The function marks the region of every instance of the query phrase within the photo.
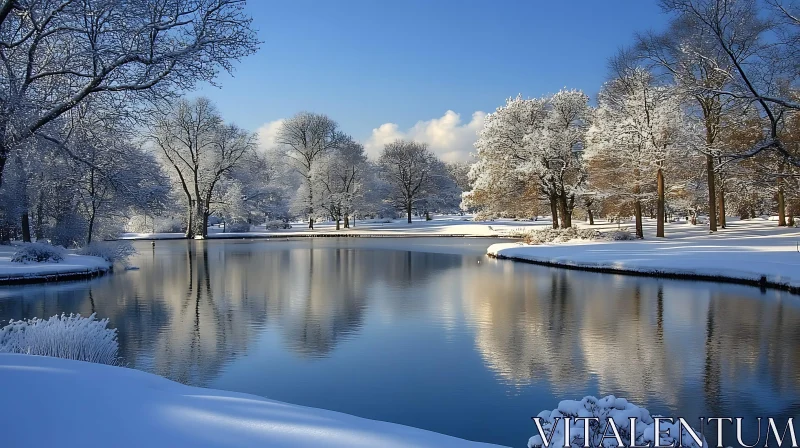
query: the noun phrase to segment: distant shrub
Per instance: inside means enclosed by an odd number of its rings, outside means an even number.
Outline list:
[[[608,240],[612,241],[633,240],[637,238],[626,230],[618,230],[607,232],[602,232],[592,229],[571,227],[564,229],[555,229],[549,228],[537,230],[527,230],[523,228],[517,228],[508,232],[508,236],[522,239],[524,243],[533,245],[540,244],[567,242],[573,240]]]
[[[94,242],[76,252],[80,255],[96,256],[104,259],[110,263],[120,263],[127,265],[127,259],[136,253],[136,249],[132,246],[130,242],[124,241],[115,241],[111,242]]]
[[[618,241],[635,240],[638,238],[627,230],[615,230],[613,231],[603,232],[602,235],[603,239],[614,241]]]
[[[567,242],[575,239],[590,240],[600,239],[600,232],[592,229],[580,229],[573,227],[563,229],[554,229],[550,228],[538,230],[529,231],[521,236],[523,240],[526,244],[541,244],[553,242]]]
[[[269,221],[265,223],[265,228],[269,230],[286,229],[290,229],[293,227],[287,222],[286,222],[279,220],[272,220],[274,221]]]
[[[230,223],[226,223],[226,232],[233,232],[237,233],[244,232],[250,232],[250,224],[247,222],[232,222]]]
[[[22,263],[33,263],[52,262],[57,263],[62,261],[66,251],[61,247],[57,246],[53,246],[49,244],[36,242],[37,243],[23,243],[11,258],[11,262]]]
[[[483,211],[479,211],[479,212],[475,214],[474,221],[495,221],[498,217],[496,214]]]
[[[19,321],[10,321],[8,325],[0,328],[0,352],[47,356],[112,365],[119,365],[118,351],[117,330],[107,328],[108,319],[96,320],[94,313],[87,318],[72,314],[68,315],[60,314],[45,320],[37,318]]]

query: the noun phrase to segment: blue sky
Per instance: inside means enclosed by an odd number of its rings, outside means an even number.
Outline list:
[[[444,158],[462,158],[471,150],[470,146],[482,115],[473,115],[476,111],[491,112],[511,95],[538,96],[558,91],[562,87],[581,89],[593,97],[607,76],[606,59],[632,40],[634,32],[663,28],[666,20],[654,0],[490,1],[462,0],[294,0],[288,1],[250,0],[247,7],[263,42],[260,52],[239,62],[233,77],[222,75],[219,79],[222,89],[202,86],[195,94],[208,96],[217,103],[225,119],[255,131],[261,128],[263,138],[268,140],[278,121],[303,110],[325,113],[339,122],[341,128],[366,144],[373,155],[382,141],[403,136],[425,140]]]

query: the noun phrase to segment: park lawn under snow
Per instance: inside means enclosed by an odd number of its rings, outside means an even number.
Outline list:
[[[315,223],[315,229],[307,229],[307,222],[292,223],[292,229],[266,230],[263,225],[254,226],[250,232],[222,232],[222,227],[210,227],[209,238],[241,238],[331,236],[337,235],[346,236],[411,236],[415,237],[428,236],[503,237],[516,230],[545,228],[551,225],[549,218],[537,221],[514,221],[510,219],[504,219],[493,221],[472,221],[472,216],[448,215],[436,215],[430,221],[414,217],[412,224],[408,224],[406,218],[395,219],[388,222],[381,220],[357,220],[354,227],[335,229],[335,222],[323,222]],[[183,238],[183,234],[175,233],[123,233],[119,239],[170,239]]]
[[[585,268],[599,268],[655,274],[678,274],[728,278],[757,281],[764,277],[768,282],[800,288],[800,254],[797,249],[800,242],[800,228],[779,228],[775,221],[756,219],[729,222],[728,228],[712,234],[703,225],[693,226],[685,222],[666,224],[666,238],[655,238],[655,221],[647,221],[645,225],[645,239],[633,241],[574,241],[558,244],[526,245],[519,243],[504,243],[491,245],[486,251],[491,255],[515,259]],[[616,228],[606,225],[601,227]]]
[[[282,403],[251,395],[186,386],[155,375],[132,369],[56,358],[15,354],[0,354],[0,393],[6,405],[0,407],[2,446],[25,447],[54,446],[84,448],[113,446],[118,447],[324,447],[328,448],[460,447],[488,447],[492,445],[473,442],[401,425],[365,419],[341,413]]]
[[[61,262],[28,263],[24,264],[10,261],[17,248],[16,246],[0,246],[0,282],[17,280],[55,277],[64,275],[83,274],[89,275],[108,271],[113,266],[103,258],[91,256],[72,254],[67,254]]]

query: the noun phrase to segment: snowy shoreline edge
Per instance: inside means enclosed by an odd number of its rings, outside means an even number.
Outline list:
[[[70,271],[39,274],[27,274],[5,275],[0,274],[0,286],[11,285],[41,283],[47,283],[64,281],[83,280],[104,276],[113,272],[113,266],[106,268],[94,268],[77,271]]]
[[[501,254],[502,248],[493,249],[494,245],[487,248],[487,255],[493,259],[508,260],[550,267],[591,272],[647,277],[695,281],[705,281],[721,283],[736,284],[787,291],[793,294],[800,295],[800,284],[770,280],[768,274],[761,274],[759,278],[706,273],[691,271],[674,270],[669,268],[650,268],[616,267],[603,264],[565,260],[556,261],[527,255],[526,256],[506,255]]]

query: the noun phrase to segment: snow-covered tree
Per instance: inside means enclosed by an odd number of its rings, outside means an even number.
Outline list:
[[[266,221],[283,220],[289,220],[289,205],[292,197],[300,187],[300,181],[292,167],[287,164],[285,155],[281,150],[273,149],[267,151],[252,151],[245,155],[242,162],[233,171],[231,175],[241,186],[243,206],[249,222],[253,224],[259,224]]]
[[[120,103],[130,110],[136,99],[144,97],[150,100],[163,99],[200,81],[212,81],[220,69],[230,70],[234,61],[255,51],[258,43],[242,0],[111,0],[100,1],[46,0],[1,0],[0,5],[0,94],[0,184],[6,163],[12,150],[25,150],[21,143],[32,136],[46,133],[46,126],[90,97],[113,96],[126,100]]]
[[[672,86],[658,85],[650,72],[640,68],[635,68],[606,83],[598,97],[598,107],[594,114],[593,124],[588,133],[588,144],[584,154],[592,169],[593,185],[602,191],[631,201],[636,219],[636,235],[644,238],[642,223],[642,202],[655,196],[657,212],[657,237],[664,237],[665,203],[665,172],[669,161],[674,160],[680,145],[687,145],[686,131],[689,127],[681,106],[680,97]]]
[[[172,174],[174,183],[184,194],[187,210],[186,238],[203,238],[207,236],[208,218],[213,212],[212,206],[218,184],[225,178],[229,177],[234,168],[243,160],[244,155],[256,148],[256,137],[232,124],[225,124],[213,104],[207,98],[200,98],[193,101],[181,100],[177,102],[164,114],[155,118],[151,128],[150,139],[156,147],[168,171]]]
[[[367,160],[363,145],[353,140],[349,140],[341,143],[336,149],[328,153],[320,165],[318,176],[321,193],[321,207],[325,209],[336,223],[336,229],[339,230],[343,218],[345,229],[350,227],[349,217],[353,212],[359,196],[364,193],[364,175],[367,168]]]
[[[534,141],[525,137],[536,133],[543,127],[546,116],[545,101],[541,99],[524,99],[519,96],[507,100],[505,106],[500,107],[493,113],[486,116],[483,127],[475,144],[477,161],[472,167],[470,173],[473,189],[464,198],[465,205],[482,209],[487,216],[501,215],[510,212],[512,208],[533,208],[540,195],[540,186],[535,173],[522,171],[519,167],[530,159]],[[524,196],[529,197],[527,201],[520,200]]]
[[[553,218],[553,227],[557,229],[559,215],[562,227],[570,227],[572,210],[586,178],[585,167],[581,157],[589,116],[588,97],[578,90],[562,90],[554,95],[538,99],[525,99],[519,97],[508,99],[505,105],[486,117],[484,125],[475,144],[478,159],[471,169],[470,177],[473,181],[473,190],[467,197],[472,204],[506,211],[509,206],[518,207],[520,203],[528,204],[529,213],[537,209],[538,198],[548,200]]]

